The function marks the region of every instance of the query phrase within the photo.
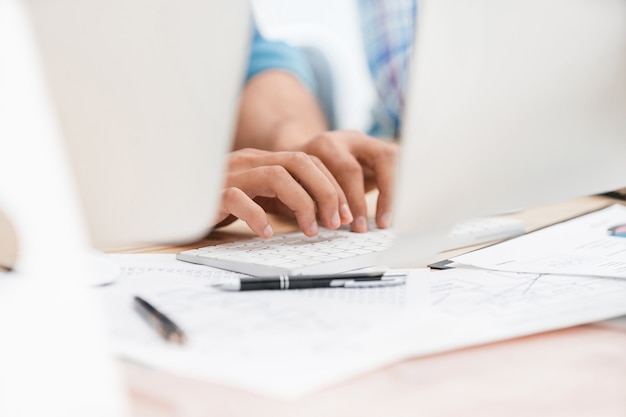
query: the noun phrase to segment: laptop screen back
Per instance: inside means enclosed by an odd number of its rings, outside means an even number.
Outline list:
[[[395,203],[394,224],[399,234],[418,238],[463,220],[610,190],[626,186],[626,2],[621,0],[481,0],[470,2],[447,0],[422,0],[418,14],[418,25],[401,140],[401,153]],[[415,261],[415,252],[405,255]]]
[[[100,248],[141,243],[178,243],[195,239],[209,231],[219,200],[226,154],[230,147],[237,108],[237,97],[242,84],[251,40],[248,2],[243,0],[191,0],[179,1],[153,0],[88,2],[79,0],[26,1],[40,51],[44,72],[56,115],[71,158],[80,196],[94,244]]]

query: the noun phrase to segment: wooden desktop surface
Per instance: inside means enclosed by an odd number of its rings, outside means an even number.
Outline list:
[[[125,362],[121,368],[130,392],[133,415],[144,417],[175,416],[267,416],[278,417],[309,416],[314,417],[351,416],[358,417],[379,416],[392,417],[415,416],[594,416],[626,416],[626,329],[613,327],[604,322],[566,329],[440,354],[404,360],[295,400],[288,401],[265,397],[229,387],[149,369]],[[529,231],[611,204],[616,201],[603,197],[588,197],[512,214],[524,220]],[[195,246],[252,236],[242,224],[234,224],[213,234]],[[160,246],[130,250],[126,252],[173,253],[179,251],[181,247]],[[293,224],[281,224],[278,231],[290,230]]]

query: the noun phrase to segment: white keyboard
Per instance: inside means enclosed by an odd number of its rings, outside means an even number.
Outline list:
[[[394,232],[372,228],[368,233],[352,233],[346,228],[331,230],[321,228],[319,234],[314,237],[307,237],[300,232],[296,232],[277,235],[269,239],[256,238],[184,251],[177,254],[177,259],[257,276],[298,275],[314,275],[338,273],[373,266],[377,260],[379,252],[391,246]],[[490,217],[473,220],[457,225],[449,236],[445,250],[448,250],[512,237],[524,233],[524,225],[521,220],[497,217]]]

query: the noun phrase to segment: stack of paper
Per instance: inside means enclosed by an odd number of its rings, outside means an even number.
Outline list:
[[[278,397],[299,396],[407,357],[427,354],[601,320],[626,314],[626,280],[532,273],[502,272],[465,268],[436,271],[425,269],[412,269],[405,286],[358,289],[345,288],[279,291],[223,292],[211,288],[209,284],[238,274],[176,261],[173,255],[114,255],[114,259],[122,264],[124,274],[115,285],[98,290],[110,307],[113,340],[117,352],[123,357],[159,368]],[[148,299],[179,324],[188,333],[189,343],[183,347],[165,343],[132,309],[132,295],[139,295]]]

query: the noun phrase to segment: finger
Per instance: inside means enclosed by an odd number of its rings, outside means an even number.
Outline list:
[[[365,187],[363,175],[363,170],[360,163],[351,152],[350,149],[340,137],[335,137],[328,135],[321,135],[316,138],[309,149],[322,161],[335,178],[337,182],[345,194],[352,220],[351,228],[353,232],[365,232],[368,230],[367,219],[367,203],[365,199]]]
[[[387,143],[384,144],[388,146],[382,146],[374,158],[374,162],[373,169],[375,174],[375,178],[379,191],[377,202],[376,215],[376,223],[379,228],[387,228],[391,226],[393,195],[397,158],[397,146]]]
[[[352,231],[359,232],[364,232],[368,230],[368,216],[364,181],[363,168],[351,150],[353,143],[366,136],[358,132],[344,131],[340,132],[327,132],[316,137],[305,146],[306,151],[320,158],[325,165],[334,176],[345,194],[353,220],[351,226]]]
[[[236,217],[246,222],[251,229],[258,235],[265,238],[270,238],[273,234],[273,230],[266,215],[265,211],[244,192],[240,189],[233,187],[228,187],[222,191],[222,199],[219,211],[215,223],[218,224],[231,215]]]
[[[220,228],[229,225],[237,220],[237,217],[231,214],[225,213],[224,213],[220,211],[220,212],[216,218],[217,219],[215,223],[214,228]]]
[[[266,212],[271,213],[278,215],[282,217],[295,219],[295,213],[288,207],[277,198],[272,198],[256,196],[253,200],[262,207]]]
[[[365,197],[365,192],[363,176],[363,169],[356,159],[350,156],[345,158],[338,171],[334,171],[338,182],[344,191],[353,217],[351,225],[351,230],[359,233],[368,231],[368,220],[367,203]]]
[[[313,236],[317,234],[319,230],[316,218],[315,202],[307,192],[284,167],[276,166],[264,166],[250,169],[244,172],[231,175],[228,178],[228,184],[244,191],[249,197],[254,198],[258,196],[262,197],[277,198],[293,212],[302,231],[309,236]]]
[[[331,229],[337,229],[341,224],[340,208],[341,204],[346,202],[346,198],[341,188],[332,175],[317,158],[313,159],[310,155],[302,152],[272,152],[259,156],[253,160],[256,166],[267,166],[271,165],[282,166],[295,178],[313,199],[317,206],[319,217],[323,225]]]
[[[350,210],[346,195],[336,179],[329,170],[317,156],[311,156],[311,158],[318,167],[318,169],[324,173],[335,189],[337,193],[339,205],[339,209],[340,221],[341,224],[350,224],[353,220],[353,216]]]
[[[270,152],[262,150],[250,148],[246,148],[238,150],[228,153],[228,172],[231,173],[236,172],[255,167],[254,160],[259,157],[259,155],[270,153]]]
[[[350,151],[361,164],[364,172],[365,192],[369,191],[367,184],[375,184],[378,188],[379,192],[376,211],[376,223],[379,228],[386,228],[391,226],[391,220],[394,184],[398,146],[395,144],[376,139],[357,132],[352,135],[349,143]]]

